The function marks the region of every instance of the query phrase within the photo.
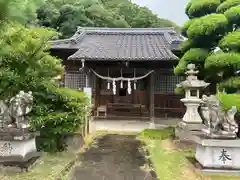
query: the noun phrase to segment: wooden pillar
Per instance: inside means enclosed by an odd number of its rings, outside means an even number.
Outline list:
[[[151,73],[150,76],[150,81],[149,81],[150,83],[149,88],[150,96],[149,101],[150,117],[151,124],[154,124],[155,116],[155,109],[154,94],[154,88],[155,90],[154,86],[155,82],[154,81],[154,73]]]
[[[100,95],[100,80],[96,75],[95,78],[95,111],[98,107],[100,102],[100,97],[99,99]]]
[[[86,87],[89,88],[87,87],[92,87],[91,82],[92,77],[91,79],[91,73],[89,69],[88,68],[85,72],[85,79],[86,83],[85,81],[85,87]]]

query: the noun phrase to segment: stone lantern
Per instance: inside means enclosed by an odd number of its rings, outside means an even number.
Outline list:
[[[195,65],[193,64],[188,64],[187,69],[188,69],[186,73],[187,77],[185,81],[183,81],[176,86],[182,88],[185,90],[185,98],[181,99],[181,100],[184,104],[186,107],[186,112],[183,118],[183,120],[179,125],[192,131],[197,130],[201,130],[203,126],[203,121],[198,111],[199,106],[202,101],[199,96],[200,96],[200,90],[207,87],[210,84],[198,79],[197,75],[199,71],[195,70]]]

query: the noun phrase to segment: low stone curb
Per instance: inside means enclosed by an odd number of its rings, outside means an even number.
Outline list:
[[[65,175],[76,163],[78,159],[78,158],[77,154],[76,157],[67,164],[61,171],[57,177],[56,180],[62,180],[62,178],[61,177]]]
[[[38,154],[40,155],[35,157],[36,159],[33,163],[28,166],[29,167],[22,168],[16,165],[17,166],[6,165],[0,164],[0,167],[1,171],[0,169],[1,173],[3,171],[5,171],[13,173],[17,173],[28,172],[37,166],[41,161],[43,157],[43,154],[41,153]]]
[[[57,177],[56,180],[62,180],[61,177],[65,175],[76,163],[78,161],[79,157],[78,154],[79,156],[79,150],[77,152],[73,151],[74,155],[75,153],[75,158],[68,163],[61,171]],[[69,133],[71,134],[65,134],[68,135],[73,135],[78,136],[78,135],[82,136],[81,135],[80,133],[73,133],[75,134]],[[83,144],[80,145],[81,147],[77,149],[81,149],[84,148],[85,143],[83,140]],[[70,151],[72,151],[71,149]]]
[[[143,148],[142,151],[139,153],[143,153],[141,154],[143,155],[146,162],[146,164],[148,164],[151,169],[151,171],[149,171],[149,173],[153,178],[158,179],[157,175],[155,171],[156,169],[154,165],[153,164],[153,163],[150,158],[146,158],[149,157],[150,157],[150,153],[146,148],[146,152]],[[143,142],[141,140],[141,147],[146,147],[147,145]]]

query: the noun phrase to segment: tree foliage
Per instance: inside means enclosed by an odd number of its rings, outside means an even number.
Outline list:
[[[23,25],[28,21],[19,21],[19,17],[15,18],[13,17],[11,9],[14,7],[10,7],[9,1],[4,4],[0,7],[4,13],[0,20],[1,24],[0,31],[0,46],[2,47],[0,50],[0,100],[8,100],[21,90],[26,91],[32,91],[34,98],[34,106],[31,114],[30,121],[32,128],[41,132],[41,137],[37,144],[39,148],[48,151],[56,151],[64,149],[64,133],[69,132],[73,132],[80,127],[84,119],[86,112],[85,107],[87,104],[86,96],[80,92],[67,89],[59,89],[55,81],[55,77],[63,74],[63,67],[60,60],[50,55],[48,41],[58,36],[57,32],[47,28],[31,27],[26,27]],[[20,9],[19,13],[23,12],[23,19],[27,20],[30,16],[24,14],[25,8]],[[13,3],[17,2],[19,1],[10,1]],[[44,137],[44,142],[40,139]]]
[[[240,0],[227,0],[225,1],[219,5],[216,11],[219,13],[223,13],[227,10],[232,7],[234,7],[238,5],[240,5]]]
[[[153,14],[149,9],[145,7],[141,7],[127,0],[73,0],[69,1],[57,0],[47,0],[45,4],[40,7],[37,12],[39,25],[53,28],[57,30],[62,34],[61,38],[67,38],[73,35],[77,28],[77,26],[88,27],[107,27],[120,28],[131,27],[135,28],[148,27],[160,27],[173,26],[177,28],[179,27],[172,22],[168,20],[164,19],[160,19],[157,15]]]
[[[236,93],[240,86],[240,77],[235,72],[240,69],[240,34],[239,30],[240,26],[240,0],[224,0],[226,1],[218,0],[191,0],[185,10],[190,20],[187,21],[182,28],[182,34],[189,39],[182,44],[182,51],[185,53],[179,62],[178,66],[174,69],[176,74],[183,74],[188,63],[195,63],[200,71],[199,77],[213,83],[218,83],[218,90],[223,91],[223,90],[227,93]],[[230,96],[223,96],[228,97]]]
[[[31,90],[37,87],[37,84],[43,82],[48,81],[58,75],[63,73],[63,68],[61,64],[61,61],[50,55],[46,50],[48,50],[47,42],[51,37],[56,35],[56,32],[41,28],[34,28],[28,29],[21,25],[14,24],[10,24],[5,27],[4,31],[1,31],[0,38],[0,46],[5,48],[0,48],[0,58],[1,56],[0,67],[1,71],[0,78],[0,95],[6,97],[15,94],[19,89],[26,90]]]
[[[35,24],[36,19],[37,15],[36,10],[37,10],[39,6],[43,5],[45,0],[33,0],[35,1],[29,0],[0,0],[0,19],[3,20],[7,20],[16,21],[26,25],[33,24]]]
[[[231,32],[227,34],[227,35],[223,37],[219,43],[219,47],[225,51],[229,51],[240,52],[240,30],[236,30],[236,31]]]

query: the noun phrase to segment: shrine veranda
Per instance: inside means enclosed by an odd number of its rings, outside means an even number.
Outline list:
[[[52,54],[62,59],[65,66],[65,73],[62,86],[77,89],[91,88],[93,111],[94,117],[102,119],[127,117],[127,119],[144,119],[148,120],[152,118],[182,118],[186,109],[180,100],[183,96],[174,94],[175,86],[185,78],[174,75],[173,69],[177,64],[181,53],[179,47],[183,40],[179,33],[174,28],[141,28],[137,29],[127,28],[79,28],[75,35],[68,39],[53,41],[51,50]]]

